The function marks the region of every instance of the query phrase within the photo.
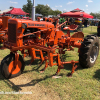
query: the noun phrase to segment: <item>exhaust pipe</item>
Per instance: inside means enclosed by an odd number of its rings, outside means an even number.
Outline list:
[[[35,0],[33,0],[33,4],[32,11],[32,20],[35,21]]]

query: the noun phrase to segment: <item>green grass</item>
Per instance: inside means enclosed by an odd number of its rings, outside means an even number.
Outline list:
[[[52,79],[52,75],[56,73],[57,67],[58,66],[48,67],[43,74],[39,73],[39,69],[40,71],[44,66],[44,64],[40,66],[39,63],[41,62],[38,60],[34,61],[31,66],[29,66],[30,60],[30,58],[29,57],[25,58],[25,62],[26,66],[23,74],[15,78],[9,80],[5,79],[4,78],[0,72],[0,91],[8,92],[15,91],[22,91],[26,92],[28,91],[32,91],[33,93],[32,95],[22,94],[11,94],[1,95],[0,93],[0,100],[40,100],[100,100],[100,54],[95,64],[92,68],[84,69],[79,66],[78,67],[76,71],[74,72],[73,76],[69,78],[66,76],[71,70],[72,67],[69,63],[68,65],[64,65],[65,68],[60,71],[59,75],[63,76],[62,77],[58,79]],[[63,56],[64,60],[70,61],[71,60],[78,60],[78,54],[77,49],[76,47],[74,51],[69,51],[64,55]],[[96,34],[97,32],[97,27],[95,26],[89,27],[83,29],[84,36],[91,34]],[[10,51],[7,49],[3,49],[5,50],[0,50],[0,60],[2,60]]]

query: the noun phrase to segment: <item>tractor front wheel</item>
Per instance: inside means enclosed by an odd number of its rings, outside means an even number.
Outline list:
[[[92,67],[95,63],[99,53],[99,38],[97,36],[93,35],[88,35],[84,40],[79,51],[80,51],[79,56],[79,61],[80,65],[84,68],[88,68]]]
[[[19,55],[19,58],[17,62],[17,64],[15,67],[15,54],[12,53],[8,55],[1,61],[1,72],[4,77],[7,78],[7,79],[16,77],[20,75],[23,71],[25,66],[24,61],[21,55]]]

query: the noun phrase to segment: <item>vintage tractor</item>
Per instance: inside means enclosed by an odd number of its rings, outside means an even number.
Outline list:
[[[50,23],[54,24],[55,27],[56,25],[58,20],[59,19],[55,17],[51,18],[45,18],[44,16],[43,21],[52,22]]]
[[[0,31],[2,27],[2,19],[0,17]]]
[[[11,17],[5,16],[4,16],[0,18],[0,43],[3,43],[6,39],[7,41],[8,28],[8,20],[12,18]]]
[[[56,26],[50,22],[42,21],[37,21],[18,19],[9,19],[8,24],[8,41],[5,41],[3,46],[11,50],[10,54],[5,57],[1,62],[1,71],[2,75],[6,78],[11,78],[15,77],[19,75],[23,72],[25,65],[25,63],[22,56],[16,51],[20,50],[22,53],[23,54],[27,54],[31,56],[32,57],[31,62],[31,63],[36,59],[40,59],[42,63],[45,62],[45,67],[40,71],[43,72],[48,66],[48,65],[52,67],[53,65],[57,65],[58,67],[57,71],[55,75],[57,75],[60,70],[64,68],[63,64],[72,64],[72,70],[70,74],[67,75],[70,76],[74,73],[74,72],[77,67],[76,63],[80,63],[81,66],[85,68],[86,67],[87,68],[92,67],[95,63],[99,53],[99,39],[97,36],[93,35],[89,35],[85,38],[84,39],[84,34],[81,32],[77,32],[70,36],[70,30],[74,30],[78,27],[75,25],[70,25],[69,27],[65,27],[64,30],[67,30],[67,34],[65,35],[61,30],[61,26],[66,23],[66,22],[60,25],[56,24]],[[78,48],[79,56],[79,61],[73,61],[75,60],[69,61],[63,61],[60,55],[65,53],[65,49],[67,51],[75,50],[74,49],[73,47],[74,47]],[[45,52],[48,55],[44,55]],[[37,54],[39,54],[38,58],[37,55]]]
[[[0,18],[0,32],[2,29],[2,24],[3,26],[2,19],[2,18]],[[1,37],[4,35],[0,33],[0,44],[2,41]]]

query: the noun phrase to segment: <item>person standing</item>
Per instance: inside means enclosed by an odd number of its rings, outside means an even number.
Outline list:
[[[62,16],[59,21],[59,24],[62,24]]]
[[[84,27],[87,27],[88,21],[88,19],[85,19],[84,23]]]
[[[63,16],[62,21],[63,24],[65,22],[65,18]]]

